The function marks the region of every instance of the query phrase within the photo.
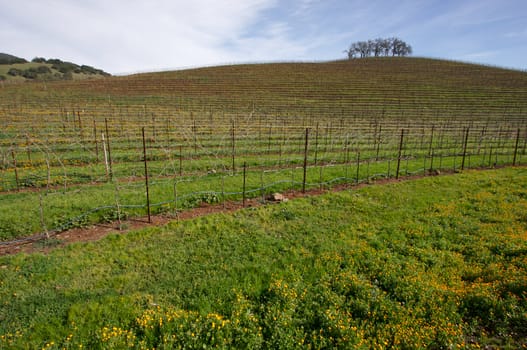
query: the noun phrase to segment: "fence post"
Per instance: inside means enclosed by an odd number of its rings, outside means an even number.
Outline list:
[[[12,156],[14,169],[16,186],[17,191],[21,190],[20,189],[19,180],[18,170],[17,167],[17,163],[15,153],[13,149],[11,149],[11,154]]]
[[[243,198],[242,202],[243,204],[244,209],[246,205],[246,162],[244,162],[243,165],[243,195],[242,193]]]
[[[97,138],[97,133],[96,122],[97,121],[93,120],[93,130],[94,140],[95,148],[97,163],[99,162],[99,152]]]
[[[177,183],[178,185],[177,179],[174,183],[173,189],[174,193],[174,211],[176,215],[176,219],[179,220],[179,216],[177,204],[178,202],[178,196]]]
[[[400,165],[402,153],[403,144],[404,140],[405,128],[401,129],[401,133],[399,146],[396,172],[396,179],[399,179]]]
[[[302,193],[305,193],[306,182],[307,168],[308,147],[309,129],[309,128],[306,128],[305,133],[305,142],[304,153],[303,172],[303,176]]]
[[[376,152],[376,161],[378,161],[379,157],[381,141],[382,141],[381,134],[382,130],[382,126],[383,125],[379,124],[379,129],[377,135],[377,137],[375,141],[377,143]]]
[[[109,180],[109,173],[108,156],[107,147],[105,139],[105,135],[103,131],[101,134],[103,149],[104,158],[105,166],[105,171],[107,180]]]
[[[142,127],[142,136],[143,146],[144,164],[144,168],[145,178],[147,209],[148,219],[148,223],[151,223],[151,210],[150,206],[149,189],[148,173],[147,160],[146,148],[145,133],[145,129],[146,128]]]
[[[182,154],[182,145],[179,145],[179,175],[181,178],[182,174],[182,157],[183,159]]]
[[[234,176],[235,172],[235,125],[234,120],[233,118],[232,123],[231,137],[232,151],[232,173]]]
[[[359,182],[359,178],[360,162],[360,149],[357,149],[357,163],[356,180],[356,184],[360,183]]]
[[[430,157],[430,167],[429,171],[432,172],[433,170],[434,151],[433,147],[434,133],[435,126],[433,124],[431,130],[430,144],[429,148],[429,152],[428,156]]]
[[[113,180],[112,160],[111,155],[110,140],[110,136],[108,130],[108,125],[107,118],[105,118],[106,141],[106,145],[107,151],[108,161],[107,163],[109,167],[109,179],[112,180]]]
[[[30,165],[32,166],[31,153],[31,141],[29,135],[26,135],[27,141],[26,149],[27,155],[28,160]]]
[[[49,239],[50,237],[49,232],[45,223],[43,209],[43,203],[42,194],[40,190],[39,191],[39,210],[41,225],[46,235],[46,238]]]
[[[224,173],[222,173],[221,178],[221,188],[222,206],[224,210],[226,208],[225,197],[225,177]]]
[[[516,164],[517,154],[519,142],[520,134],[520,128],[518,128],[516,138],[514,154],[513,161],[513,166],[517,165]]]
[[[462,162],[461,166],[461,170],[464,170],[466,154],[468,142],[469,132],[470,128],[468,127],[467,126],[465,133],[463,149]]]
[[[317,165],[318,155],[318,145],[319,129],[319,125],[318,121],[316,125],[315,140],[315,150],[314,159],[314,163],[315,167]]]
[[[260,174],[260,181],[261,189],[262,203],[265,203],[265,194],[264,177],[264,171],[262,168],[262,172]]]

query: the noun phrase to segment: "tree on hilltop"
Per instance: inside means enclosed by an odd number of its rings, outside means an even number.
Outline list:
[[[394,37],[392,38],[378,38],[374,40],[362,41],[355,42],[350,45],[349,49],[344,51],[347,53],[349,59],[353,59],[359,57],[361,58],[373,56],[377,57],[382,56],[407,56],[412,54],[412,47],[399,38]]]

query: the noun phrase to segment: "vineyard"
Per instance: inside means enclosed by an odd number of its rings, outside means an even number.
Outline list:
[[[393,57],[319,63],[285,63],[223,66],[77,81],[4,83],[0,87],[0,252],[28,243],[51,248],[46,254],[16,254],[0,256],[0,348],[27,349],[150,349],[197,348],[296,349],[394,349],[519,348],[527,346],[526,270],[527,176],[527,73],[441,60]],[[149,222],[154,215],[170,223],[113,235],[97,242],[72,244],[60,250],[60,232],[75,228],[109,226],[125,231],[130,220]],[[310,196],[275,205],[253,207],[256,202],[266,203],[278,192],[289,196],[386,180],[390,184],[354,187],[349,191]],[[178,220],[188,209],[204,206],[230,207],[233,203],[248,209],[187,220]],[[420,180],[395,181],[412,175]]]
[[[467,168],[525,164],[527,139],[527,74],[520,72],[436,60],[387,58],[323,63],[242,65],[148,74],[84,81],[7,85],[0,89],[0,111],[3,128],[0,134],[0,190],[2,194],[0,222],[0,240],[9,241],[38,234],[45,235],[74,227],[154,213],[176,217],[178,211],[201,204],[266,196],[273,192],[325,188],[337,183],[358,183],[375,179],[463,170]]]

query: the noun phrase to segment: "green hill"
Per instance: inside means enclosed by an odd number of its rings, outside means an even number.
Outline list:
[[[27,63],[27,61],[25,59],[21,58],[8,54],[4,53],[0,53],[0,64],[8,64],[23,63]]]
[[[7,54],[0,53],[0,81],[16,82],[31,81],[75,80],[98,77],[109,76],[109,74],[101,70],[85,65],[81,65],[56,59],[34,58],[30,63],[22,58]]]

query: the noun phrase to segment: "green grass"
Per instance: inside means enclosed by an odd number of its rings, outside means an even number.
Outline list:
[[[76,244],[54,250],[48,254],[19,255],[0,258],[0,348],[117,348],[264,348],[428,348],[485,347],[517,348],[526,345],[527,303],[526,237],[527,227],[527,170],[523,168],[500,169],[429,178],[330,194],[226,214],[218,214],[121,235],[112,235],[98,242]]]
[[[122,179],[106,183],[104,176],[98,178],[101,182],[94,184],[63,186],[59,181],[53,189],[42,188],[38,191],[13,192],[4,194],[0,197],[0,241],[7,241],[47,231],[66,229],[115,220],[146,215],[146,200],[143,176],[144,168],[142,163],[136,163],[138,177],[126,181],[122,176],[114,175]],[[237,163],[237,170],[234,175],[230,169],[229,159],[220,164],[221,160],[185,160],[187,172],[190,166],[209,169],[218,169],[216,174],[179,176],[177,160],[171,163],[151,162],[150,174],[155,172],[155,166],[164,166],[168,176],[150,178],[150,201],[153,213],[158,214],[174,215],[175,212],[199,206],[202,202],[219,203],[225,200],[241,201],[243,196],[243,185],[242,164]],[[363,154],[357,170],[356,154],[350,154],[347,164],[340,155],[339,163],[328,162],[326,158],[319,155],[319,162],[327,162],[324,166],[314,166],[312,158],[306,172],[306,189],[327,188],[342,183],[349,184],[396,176],[397,159],[383,159],[365,158]],[[243,157],[249,162],[246,178],[246,198],[258,198],[274,192],[281,192],[291,190],[301,190],[303,178],[302,157],[298,155],[292,157],[288,155],[278,168],[278,159],[274,165],[266,155],[263,159],[252,157]],[[400,176],[415,175],[427,175],[431,164],[431,158],[402,159],[400,166]],[[458,171],[461,167],[462,156],[441,157],[434,157],[433,169],[444,171]],[[491,166],[488,161],[488,156],[474,156],[466,158],[465,167]],[[130,172],[130,164],[116,164],[114,174],[124,171]],[[512,162],[501,156],[502,161]],[[84,167],[84,171],[89,171],[91,167]]]

